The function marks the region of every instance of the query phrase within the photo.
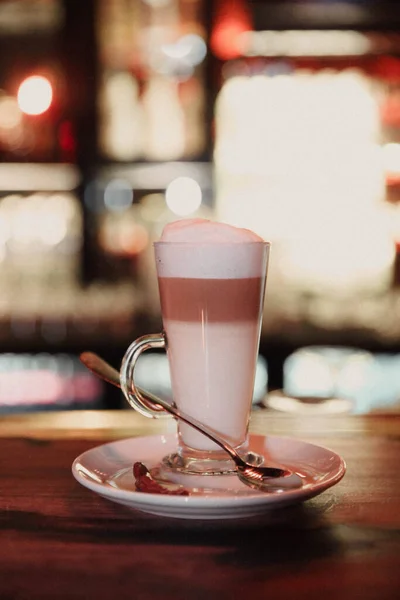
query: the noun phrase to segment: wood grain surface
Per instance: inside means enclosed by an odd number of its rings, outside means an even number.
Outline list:
[[[252,421],[253,432],[293,436],[327,446],[345,457],[348,469],[346,476],[338,485],[302,506],[276,513],[262,524],[258,519],[225,523],[191,522],[160,518],[129,510],[101,498],[78,484],[71,475],[71,464],[77,455],[105,440],[162,432],[171,428],[171,422],[150,421],[130,411],[115,412],[60,413],[3,418],[0,422],[0,600],[63,599],[220,599],[254,599],[263,598],[309,600],[395,599],[400,597],[400,416],[305,418],[273,416],[266,411],[255,412]]]

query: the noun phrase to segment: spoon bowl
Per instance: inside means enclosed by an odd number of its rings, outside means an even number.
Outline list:
[[[138,391],[151,402],[161,407],[176,418],[183,421],[213,441],[229,454],[236,466],[237,475],[242,482],[251,487],[266,492],[280,492],[290,489],[297,489],[302,487],[302,480],[298,475],[287,469],[264,466],[256,466],[245,461],[231,445],[212,429],[179,410],[162,399],[142,389],[137,386]],[[91,371],[102,379],[120,388],[120,373],[98,355],[91,352],[85,352],[80,355],[81,362]]]

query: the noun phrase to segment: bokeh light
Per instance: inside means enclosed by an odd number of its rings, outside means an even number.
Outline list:
[[[10,96],[4,95],[0,97],[0,128],[9,129],[13,129],[19,126],[22,119],[22,115],[16,99]]]
[[[189,66],[196,66],[202,62],[206,56],[207,52],[207,47],[205,42],[202,37],[196,34],[188,34],[178,39],[174,44],[166,44],[162,45],[162,52],[169,58],[185,62]]]
[[[182,216],[188,215],[198,210],[202,202],[202,191],[198,182],[190,177],[178,177],[169,184],[166,191],[166,202],[169,209],[177,215]]]
[[[110,211],[117,212],[124,211],[130,207],[133,201],[133,192],[131,184],[129,182],[122,179],[114,179],[107,184],[104,193],[104,204]]]
[[[53,92],[51,84],[48,79],[42,76],[30,76],[23,81],[19,87],[17,96],[19,108],[26,114],[31,115],[39,115],[47,111],[51,104],[53,96]]]

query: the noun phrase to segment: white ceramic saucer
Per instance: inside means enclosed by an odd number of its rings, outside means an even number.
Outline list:
[[[254,490],[239,481],[236,476],[200,477],[205,482],[202,488],[191,487],[189,496],[179,496],[145,493],[136,491],[132,468],[134,462],[139,461],[144,463],[149,469],[156,466],[165,455],[176,450],[177,440],[174,434],[127,439],[110,443],[91,449],[75,459],[72,468],[73,475],[79,483],[100,495],[114,502],[155,515],[185,519],[232,519],[252,517],[263,514],[275,508],[296,504],[317,495],[341,480],[346,468],[343,459],[332,451],[300,440],[270,436],[251,435],[249,447],[254,451],[265,456],[267,465],[283,465],[296,472],[303,480],[303,488],[283,491],[276,493],[267,493]]]

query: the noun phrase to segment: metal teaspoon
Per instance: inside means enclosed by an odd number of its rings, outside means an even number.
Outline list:
[[[234,448],[210,428],[151,393],[142,389],[137,386],[138,391],[145,395],[152,402],[158,405],[175,417],[183,421],[209,438],[229,454],[236,466],[239,480],[253,488],[268,492],[279,492],[289,489],[295,489],[302,486],[301,478],[297,475],[286,469],[253,465],[245,461]],[[99,356],[91,352],[83,352],[80,356],[81,362],[91,371],[102,379],[120,388],[120,373]],[[270,481],[277,478],[282,478],[279,482]]]

